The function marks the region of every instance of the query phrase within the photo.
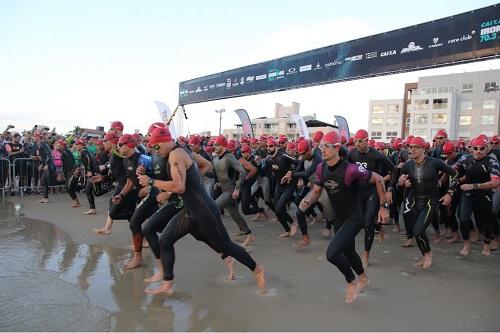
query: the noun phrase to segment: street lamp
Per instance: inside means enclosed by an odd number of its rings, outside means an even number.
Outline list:
[[[222,112],[223,114],[226,110],[223,108],[221,109],[215,110],[215,112],[219,114],[219,137],[221,134],[221,126]]]

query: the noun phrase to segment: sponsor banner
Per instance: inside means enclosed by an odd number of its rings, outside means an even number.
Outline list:
[[[171,111],[169,107],[164,103],[158,101],[154,101],[158,109],[160,116],[161,122],[166,123],[168,119],[169,119],[171,115]],[[169,126],[168,125],[171,134],[174,139],[177,139],[177,135],[174,123],[172,121]]]
[[[344,117],[336,115],[334,116],[335,118],[337,123],[339,136],[344,136],[348,141],[350,138],[350,136],[349,129],[347,121]]]
[[[420,24],[300,53],[248,66],[185,81],[179,83],[179,101],[180,105],[298,88],[341,81],[357,79],[379,75],[384,75],[495,58],[500,57],[500,5],[494,5],[484,8]]]
[[[299,135],[309,140],[310,138],[308,129],[304,120],[303,117],[297,114],[292,114],[291,116],[295,122],[297,126],[298,132],[299,130]]]
[[[253,137],[253,131],[250,119],[246,110],[242,109],[238,109],[234,111],[238,116],[239,117],[242,124],[243,132],[244,136],[247,137]]]

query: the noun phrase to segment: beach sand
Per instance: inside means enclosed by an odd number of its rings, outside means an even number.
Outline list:
[[[390,231],[391,226],[386,227],[386,239],[382,244],[375,240],[367,273],[370,280],[368,288],[352,305],[344,304],[345,281],[339,271],[325,259],[328,240],[321,236],[322,224],[308,227],[313,244],[303,250],[291,246],[301,238],[279,239],[282,227],[269,221],[247,222],[258,240],[248,248],[255,260],[265,266],[269,296],[258,296],[252,273],[240,264],[235,264],[237,279],[231,282],[224,281],[225,267],[219,256],[204,244],[187,235],[176,244],[175,292],[171,297],[145,295],[143,279],[152,274],[154,258],[150,250],[144,248],[144,265],[130,272],[123,271],[120,266],[130,255],[131,237],[127,221],[115,221],[111,236],[98,236],[91,230],[104,224],[109,196],[96,198],[98,215],[88,216],[81,214],[87,209],[85,197],[81,194],[82,208],[69,208],[71,201],[66,194],[50,195],[50,204],[36,204],[36,196],[11,197],[0,205],[1,226],[0,231],[0,268],[0,319],[0,330],[162,331],[382,331],[492,331],[500,328],[498,313],[500,306],[500,252],[493,252],[489,258],[480,256],[482,243],[476,242],[468,259],[458,255],[462,244],[433,244],[434,262],[428,271],[414,267],[414,259],[419,253],[418,248],[402,249],[400,244],[404,237]],[[229,218],[223,218],[230,235],[237,231],[235,223]],[[363,251],[363,230],[357,240],[358,253]]]

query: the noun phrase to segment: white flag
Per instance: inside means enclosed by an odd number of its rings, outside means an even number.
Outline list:
[[[161,121],[164,123],[170,118],[171,114],[170,108],[164,103],[156,101],[155,102],[155,103],[157,107],[160,114]],[[177,139],[177,135],[174,123],[172,121],[169,126],[168,125],[172,137],[176,140]]]
[[[300,135],[301,136],[308,140],[310,139],[308,129],[304,120],[303,117],[297,114],[292,114],[291,116],[295,122]]]

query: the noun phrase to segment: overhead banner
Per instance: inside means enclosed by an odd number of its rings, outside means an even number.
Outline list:
[[[292,114],[291,116],[295,122],[300,136],[305,138],[309,140],[310,138],[308,128],[302,116],[301,116],[297,114]]]
[[[171,111],[170,109],[165,103],[161,102],[155,101],[155,103],[158,109],[160,116],[162,122],[165,123],[167,122],[171,115]],[[174,139],[177,139],[177,135],[175,127],[175,126],[172,121],[169,126],[169,130],[171,134]]]
[[[234,111],[238,116],[239,117],[242,124],[243,132],[244,136],[247,137],[254,137],[253,132],[252,125],[250,119],[246,110],[242,109],[238,109]]]
[[[350,136],[349,129],[347,121],[344,117],[335,115],[334,117],[335,117],[338,129],[339,136],[344,136],[348,141],[350,138]]]
[[[495,58],[500,56],[500,5],[494,5],[469,12],[380,34],[370,36],[256,64],[181,82],[179,86],[179,104],[182,105],[234,97],[285,90],[381,75],[384,75]]]

